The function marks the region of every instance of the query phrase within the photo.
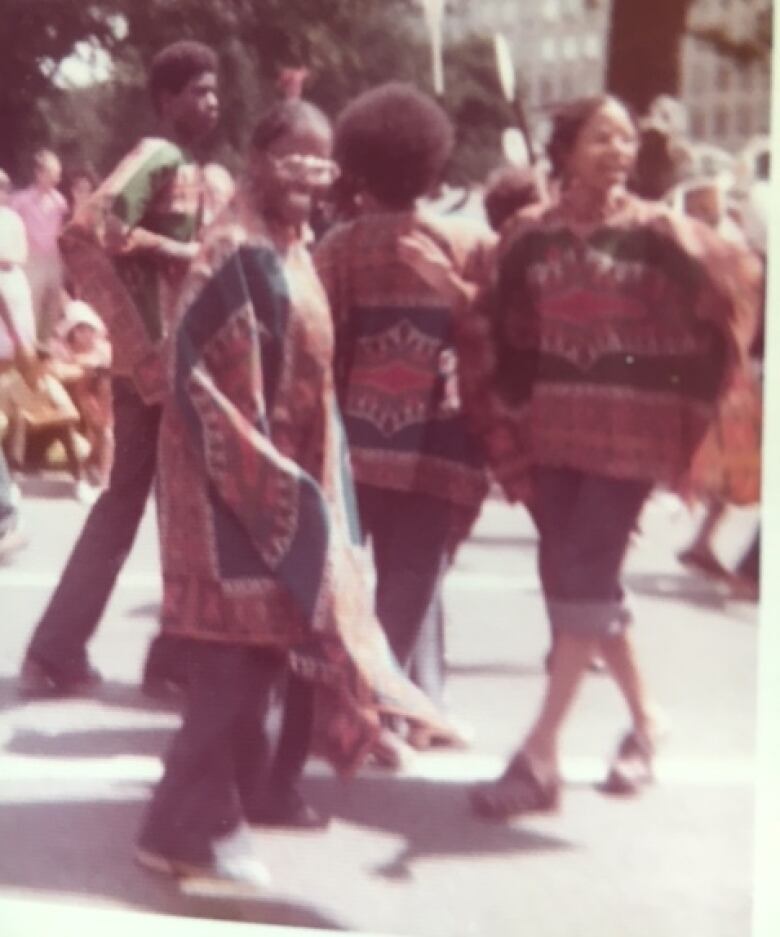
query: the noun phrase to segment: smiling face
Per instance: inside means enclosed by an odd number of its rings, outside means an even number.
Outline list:
[[[330,159],[332,140],[330,128],[325,121],[308,118],[299,122],[274,140],[267,148],[256,152],[251,156],[249,169],[254,191],[258,194],[261,212],[270,222],[298,227],[309,220],[315,197],[325,192],[335,179],[336,169]]]
[[[568,178],[589,189],[605,192],[615,187],[624,185],[634,165],[638,150],[638,134],[628,113],[623,106],[616,101],[608,99],[588,119],[580,130],[566,164]]]
[[[207,71],[193,78],[177,93],[162,92],[160,96],[160,110],[163,117],[172,127],[178,140],[185,143],[195,143],[204,139],[215,129],[219,118],[219,103],[217,75],[213,72]]]

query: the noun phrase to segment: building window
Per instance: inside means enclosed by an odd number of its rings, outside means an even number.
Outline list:
[[[695,62],[692,67],[691,72],[691,89],[695,94],[700,94],[707,90],[707,72],[706,68],[702,62]]]
[[[699,139],[706,137],[707,128],[706,127],[706,119],[704,111],[700,107],[695,107],[690,109],[690,124],[691,134],[694,138]]]
[[[753,116],[749,108],[741,107],[736,110],[736,117],[737,129],[740,134],[748,136],[753,132],[752,116]]]
[[[601,54],[601,44],[599,36],[593,33],[589,33],[583,37],[583,52],[587,58],[598,59]]]
[[[555,61],[557,54],[555,39],[552,37],[547,37],[543,39],[541,46],[541,54],[542,60],[550,62]]]
[[[720,63],[717,68],[716,73],[716,86],[718,90],[725,91],[729,89],[731,84],[731,74],[729,66],[725,63]]]
[[[571,72],[564,72],[561,78],[561,96],[562,100],[567,101],[575,96],[574,84]]]
[[[577,58],[577,39],[573,36],[566,36],[562,42],[562,55],[565,60],[571,61]]]
[[[539,94],[540,102],[544,104],[548,104],[553,100],[554,94],[553,82],[550,77],[545,75],[540,78],[539,85]]]
[[[558,0],[546,0],[543,13],[546,19],[550,20],[554,20],[558,18],[560,14],[560,9]]]
[[[749,65],[741,67],[740,74],[740,84],[743,90],[747,91],[752,90],[754,82],[754,69]]]
[[[718,137],[725,137],[729,135],[730,131],[730,123],[728,111],[723,107],[719,107],[715,109],[714,116],[714,134]]]

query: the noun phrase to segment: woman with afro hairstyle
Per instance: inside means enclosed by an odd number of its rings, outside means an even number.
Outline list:
[[[492,233],[476,223],[425,214],[416,203],[439,182],[454,141],[450,120],[434,101],[411,86],[393,82],[368,91],[349,104],[337,121],[334,153],[343,175],[357,194],[358,216],[331,229],[315,251],[315,262],[329,298],[336,331],[335,367],[338,393],[345,420],[364,535],[372,541],[377,577],[374,607],[399,663],[437,703],[443,690],[443,622],[440,588],[453,551],[475,518],[488,487],[481,451],[461,412],[452,328],[452,307],[411,268],[402,255],[401,240],[415,230],[436,242],[465,280],[481,279],[492,245]],[[422,748],[438,740],[411,733],[408,742]]]

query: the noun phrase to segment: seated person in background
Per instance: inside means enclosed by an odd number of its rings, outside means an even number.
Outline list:
[[[62,384],[49,369],[49,351],[39,348],[23,375],[18,369],[8,373],[4,382],[0,406],[9,417],[8,450],[10,459],[15,468],[52,459],[53,444],[59,443],[64,453],[66,465],[73,479],[73,496],[79,501],[88,502],[94,498],[93,489],[83,481],[79,434],[77,430],[80,421],[78,411]]]
[[[65,386],[75,405],[80,418],[82,431],[90,447],[83,466],[88,480],[92,485],[103,488],[107,484],[113,453],[113,426],[110,377],[111,349],[104,325],[88,304],[78,300],[72,300],[65,304],[63,318],[58,326],[55,339],[51,344],[52,355],[50,369]]]

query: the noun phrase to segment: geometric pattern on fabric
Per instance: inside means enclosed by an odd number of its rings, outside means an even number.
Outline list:
[[[325,752],[339,771],[348,773],[357,767],[379,731],[381,711],[395,712],[446,731],[446,720],[397,668],[371,607],[365,557],[359,534],[331,372],[333,339],[326,301],[304,246],[296,243],[281,250],[264,231],[248,231],[229,217],[209,233],[183,293],[172,362],[172,394],[164,408],[159,447],[159,522],[164,583],[163,628],[172,633],[202,640],[278,647],[292,653],[296,670],[317,683],[320,736]]]
[[[486,276],[492,239],[480,226],[446,218],[435,218],[418,211],[371,213],[330,230],[317,247],[314,258],[329,298],[336,330],[336,378],[357,482],[399,490],[418,491],[454,502],[464,508],[476,509],[487,491],[483,451],[462,413],[453,327],[453,309],[399,257],[398,240],[416,229],[428,235],[442,248],[460,273],[477,283]]]
[[[457,339],[461,366],[461,384],[469,417],[486,444],[490,464],[509,497],[521,500],[529,495],[528,474],[532,465],[564,466],[618,478],[636,478],[678,486],[684,484],[693,458],[713,420],[716,408],[741,368],[740,345],[755,326],[757,308],[754,269],[748,258],[701,225],[662,206],[627,196],[614,215],[592,229],[580,229],[567,217],[565,204],[531,209],[519,215],[504,231],[494,283],[480,295],[472,315],[460,323]]]

